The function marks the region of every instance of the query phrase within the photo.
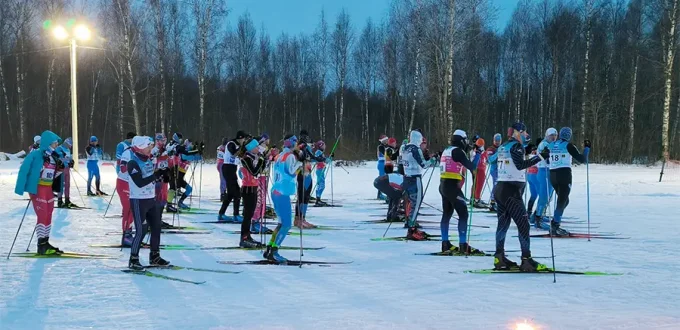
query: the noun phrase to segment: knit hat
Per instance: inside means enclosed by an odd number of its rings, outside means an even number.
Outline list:
[[[239,130],[236,135],[236,139],[240,139],[245,138],[249,135],[247,133],[241,130]]]
[[[245,149],[246,147],[246,151],[250,152],[259,146],[259,144],[257,140],[255,139],[250,139],[246,144]]]
[[[69,137],[64,140],[64,144],[65,144],[70,147],[72,147],[72,139],[73,138]]]
[[[284,147],[287,148],[293,148],[296,144],[298,140],[297,136],[293,135],[287,135],[284,139]]]
[[[572,132],[571,128],[567,127],[563,127],[562,129],[561,127],[559,134],[559,138],[566,141],[570,141],[572,137]]]
[[[262,133],[262,134],[259,138],[258,140],[260,144],[261,143],[265,141],[270,139],[269,135],[266,133]]]
[[[557,135],[558,133],[556,129],[551,127],[552,128],[547,129],[545,133],[545,137],[547,137],[551,135]]]
[[[33,140],[35,144],[36,143],[39,143],[41,141],[41,137],[40,135],[36,135]]]
[[[97,137],[95,136],[91,136],[90,139],[90,143],[93,143],[98,141]]]
[[[136,148],[137,149],[144,149],[148,147],[149,145],[153,144],[153,140],[150,137],[146,136],[135,136],[132,140],[132,147]]]
[[[526,126],[523,122],[519,121],[515,123],[510,127],[520,132],[526,131]]]
[[[389,138],[387,144],[392,147],[394,148],[396,147],[397,141],[395,138]]]
[[[476,140],[475,145],[478,147],[484,147],[485,145],[485,140],[481,137]]]
[[[379,139],[379,142],[383,143],[387,143],[389,139],[386,135],[382,134]]]

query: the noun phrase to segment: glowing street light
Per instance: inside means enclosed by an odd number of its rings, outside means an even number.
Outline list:
[[[91,31],[86,25],[82,24],[74,25],[76,21],[72,19],[67,22],[67,27],[71,30],[71,34],[64,26],[55,26],[52,30],[53,36],[58,40],[62,41],[70,38],[71,89],[72,127],[72,143],[74,167],[77,171],[79,165],[78,148],[78,122],[77,99],[77,57],[76,55],[77,45],[76,41],[88,41],[91,37]],[[47,20],[43,25],[46,29],[50,28],[52,24],[50,20]]]

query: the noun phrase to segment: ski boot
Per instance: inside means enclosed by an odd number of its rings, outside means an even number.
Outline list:
[[[94,193],[90,190],[87,191],[87,196],[93,197],[98,196],[98,195]]]
[[[261,224],[262,223],[258,221],[254,221],[251,223],[251,227],[250,229],[251,233],[258,234],[264,233],[268,234],[272,234],[273,232],[274,231]]]
[[[550,227],[551,235],[559,237],[568,236],[570,235],[570,232],[562,228],[560,228],[560,223],[553,221],[552,221],[550,225]]]
[[[270,259],[267,259],[275,263],[284,265],[288,263],[288,260],[280,255],[278,251],[279,251],[279,248],[277,247],[273,247],[271,248]]]
[[[108,196],[108,194],[98,189],[97,190],[96,195],[99,196]]]
[[[273,260],[272,253],[272,249],[274,248],[270,245],[267,245],[266,248],[265,252],[263,253],[263,257],[267,260]]]
[[[219,214],[217,218],[218,222],[229,222],[232,220],[229,217],[223,214]]]
[[[521,264],[519,268],[521,272],[538,272],[551,270],[547,266],[537,262],[529,255],[530,256],[523,256],[522,259]]]
[[[167,204],[166,208],[166,212],[171,213],[177,213],[178,211],[176,207],[172,204],[168,203],[170,204]]]
[[[510,260],[505,257],[504,251],[500,252],[496,252],[494,256],[494,269],[497,270],[507,270],[518,269],[518,264]]]
[[[259,248],[263,247],[263,244],[254,240],[250,235],[242,237],[239,244],[239,247],[248,249]]]
[[[445,255],[453,255],[458,253],[459,251],[458,247],[452,245],[450,241],[446,240],[448,241],[442,241],[442,245],[441,252],[440,254]]]
[[[430,236],[425,232],[420,230],[414,227],[410,228],[409,228],[407,232],[407,236],[406,236],[408,240],[419,241],[423,241],[428,240],[428,236]]]
[[[129,259],[128,268],[134,270],[138,271],[142,271],[144,270],[144,266],[140,263],[138,255],[131,255]]]
[[[224,202],[227,198],[227,193],[221,193],[220,198],[220,202]]]
[[[121,246],[125,248],[128,248],[132,246],[133,238],[134,238],[132,234],[131,230],[126,230],[123,234],[121,241]]]
[[[460,243],[459,246],[459,253],[467,255],[481,256],[486,255],[484,252],[478,249],[472,247],[467,243]]]
[[[239,224],[243,222],[243,217],[239,215],[234,215],[234,216],[230,218],[232,222],[236,223],[240,223]]]
[[[321,198],[317,198],[315,203],[315,207],[323,207],[328,206],[328,204],[320,199]]]
[[[43,237],[45,238],[40,238],[38,239],[37,248],[37,254],[42,255],[60,255],[64,252],[59,249],[53,246],[49,243],[49,237]]]
[[[68,198],[65,198],[64,206],[67,208],[79,208],[81,207],[75,204],[70,201],[70,198],[66,197]]]
[[[294,221],[294,226],[300,228],[300,227],[304,229],[310,229],[314,226],[304,220],[304,218],[296,215]]]
[[[149,257],[149,262],[151,266],[158,266],[162,267],[171,265],[169,264],[171,263],[163,259],[158,251],[151,251]]]
[[[57,208],[63,208],[65,207],[62,198],[58,198],[57,204]]]
[[[171,229],[175,228],[174,226],[164,221],[161,221],[161,229]]]
[[[489,211],[492,212],[497,212],[497,209],[496,204],[494,200],[491,200],[489,206]]]
[[[190,210],[190,207],[185,204],[182,202],[178,202],[178,207],[182,210]]]
[[[479,199],[476,199],[473,204],[473,207],[483,209],[489,208],[489,205],[483,201]]]

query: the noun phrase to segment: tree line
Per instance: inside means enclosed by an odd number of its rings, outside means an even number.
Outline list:
[[[78,48],[78,100],[80,141],[96,134],[110,153],[127,132],[182,132],[184,136],[215,145],[241,128],[254,135],[267,131],[275,140],[305,127],[315,138],[333,141],[342,133],[342,142],[336,154],[343,158],[372,158],[381,133],[403,140],[411,128],[420,128],[435,151],[447,144],[454,129],[460,128],[491,141],[492,134],[503,131],[515,120],[524,120],[535,140],[549,127],[572,126],[577,146],[585,137],[593,141],[593,160],[603,162],[653,162],[665,157],[680,159],[680,88],[680,70],[676,58],[679,12],[678,0],[521,0],[504,30],[495,31],[496,11],[488,0],[392,0],[389,11],[378,21],[355,22],[344,10],[333,18],[320,11],[316,28],[308,33],[272,35],[253,21],[248,12],[233,18],[225,0],[94,0],[5,0],[0,10],[0,149],[9,151],[30,144],[32,136],[47,128],[67,137],[71,132],[69,54],[66,42],[55,40],[42,22],[70,17],[95,27],[94,39]]]

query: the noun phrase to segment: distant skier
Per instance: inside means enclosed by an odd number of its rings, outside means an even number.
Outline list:
[[[269,187],[268,183],[270,170],[270,165],[278,155],[278,149],[275,147],[269,148],[269,137],[267,133],[263,133],[258,140],[259,140],[260,153],[264,158],[266,162],[261,174],[257,179],[258,181],[258,194],[257,203],[251,226],[251,233],[269,233],[272,231],[262,224],[262,220],[266,214],[266,207],[267,194],[269,191]]]
[[[131,142],[132,140],[136,135],[136,133],[132,132],[128,132],[125,139],[119,143],[116,147],[116,172],[118,173],[120,170],[120,160],[123,152],[131,146]]]
[[[159,172],[160,176],[155,185],[155,198],[158,212],[161,219],[161,224],[162,228],[173,228],[174,226],[162,220],[163,211],[167,205],[170,176],[170,157],[168,152],[166,149],[167,139],[164,133],[156,133],[154,138],[155,142],[155,146],[153,148],[151,153],[155,168],[155,171]]]
[[[538,174],[538,169],[537,164],[527,168],[527,182],[529,186],[529,199],[527,205],[527,213],[532,214],[534,205],[536,200],[539,196],[539,190],[540,186]],[[537,147],[532,143],[528,143],[525,147],[526,158],[528,159],[532,158],[537,155]],[[530,224],[533,224],[533,218],[530,218]],[[542,142],[539,139],[538,143]]]
[[[141,264],[139,258],[139,251],[141,247],[143,238],[146,234],[143,224],[145,222],[149,225],[151,229],[149,263],[152,266],[168,266],[170,263],[162,258],[159,253],[161,232],[161,223],[160,214],[157,209],[157,205],[155,199],[155,183],[161,176],[161,172],[154,172],[154,166],[151,156],[151,151],[153,147],[153,140],[147,136],[136,136],[132,141],[131,147],[129,151],[129,159],[126,164],[126,169],[129,174],[130,203],[133,214],[136,231],[131,247],[128,267],[137,270],[142,270],[145,268]]]
[[[70,175],[71,169],[74,165],[74,163],[71,152],[72,144],[72,140],[70,137],[65,139],[63,143],[55,149],[56,154],[64,165],[63,174],[54,181],[59,183],[57,208],[78,208],[79,206],[71,202],[70,197]],[[66,198],[62,201],[63,196]]]
[[[539,197],[537,207],[532,217],[533,222],[537,228],[543,228],[543,218],[554,189],[550,183],[550,175],[549,166],[546,160],[542,161],[537,164],[538,171],[537,175],[538,193]],[[548,148],[552,142],[556,141],[558,134],[556,128],[550,128],[546,130],[544,139],[538,143],[537,153],[542,153],[544,149]]]
[[[224,159],[225,147],[229,140],[226,137],[222,139],[222,143],[217,147],[217,163],[216,165],[219,177],[220,177],[220,201],[223,202],[226,197],[226,182],[225,178],[222,174],[222,166],[224,163]]]
[[[397,161],[397,167],[398,165],[397,171],[399,174],[404,175],[404,169],[403,158],[404,150],[406,146],[408,143],[408,139],[404,139],[398,150]]]
[[[26,192],[29,194],[33,208],[37,216],[37,223],[35,228],[35,232],[38,238],[37,247],[37,253],[41,255],[58,254],[64,253],[61,250],[51,245],[49,239],[51,228],[54,205],[54,196],[52,190],[52,183],[55,178],[59,176],[64,167],[64,165],[56,155],[55,150],[59,144],[60,138],[53,132],[46,130],[41,135],[41,143],[39,149],[28,154],[21,165],[17,177],[15,193],[21,196]]]
[[[259,140],[250,138],[243,143],[246,151],[241,158],[241,163],[242,167],[239,170],[241,174],[242,178],[241,196],[243,201],[243,221],[241,224],[241,238],[238,246],[244,248],[258,248],[263,246],[263,244],[254,240],[251,236],[251,222],[257,205],[258,187],[258,178],[267,165],[264,158],[260,153]]]
[[[486,180],[486,174],[488,158],[487,154],[484,149],[485,140],[477,135],[476,138],[473,142],[474,149],[471,157],[478,160],[475,163],[476,168],[474,177],[473,190],[473,199],[472,203],[474,208],[487,208],[490,206],[481,199]]]
[[[88,145],[85,150],[87,158],[88,179],[87,196],[104,196],[109,195],[101,191],[100,187],[101,179],[99,167],[98,163],[103,157],[103,152],[98,140],[96,136],[91,136]],[[96,191],[94,194],[91,189],[92,185],[92,179],[95,178],[95,185]]]
[[[418,128],[410,132],[409,144],[404,149],[402,157],[405,175],[404,176],[403,189],[408,195],[410,207],[409,218],[407,224],[408,229],[407,234],[407,239],[419,241],[427,239],[427,234],[417,228],[416,221],[423,198],[422,173],[423,169],[434,166],[436,162],[436,158],[431,158],[431,162],[426,162],[422,147],[423,136]]]
[[[487,148],[486,151],[488,162],[490,165],[490,169],[489,171],[492,178],[491,194],[489,207],[490,211],[495,212],[497,211],[494,194],[495,187],[497,182],[498,174],[498,169],[497,156],[498,158],[497,150],[500,145],[502,141],[502,137],[500,133],[496,133],[493,138],[493,145]]]
[[[326,157],[318,157],[314,155],[307,131],[304,129],[300,131],[298,144],[297,148],[300,152],[298,161],[302,162],[302,169],[297,175],[297,200],[295,212],[294,226],[309,229],[317,227],[314,224],[307,222],[306,217],[309,204],[311,198],[312,184],[312,179],[311,175],[312,167],[312,162],[324,162]]]
[[[548,162],[550,167],[550,180],[557,196],[557,202],[550,228],[552,234],[558,236],[568,236],[569,232],[567,230],[560,228],[562,218],[564,211],[569,203],[569,198],[572,182],[572,158],[581,163],[587,163],[591,145],[589,140],[584,140],[584,151],[582,155],[571,141],[572,131],[570,127],[562,127],[560,131],[558,140],[550,144],[549,147],[543,150],[543,157],[549,156]]]
[[[470,147],[468,142],[466,132],[459,129],[454,132],[449,146],[442,153],[440,165],[440,180],[439,191],[442,198],[442,202],[443,212],[441,220],[442,252],[454,254],[454,253],[467,254],[482,254],[484,253],[472,247],[467,243],[468,217],[468,210],[463,192],[460,183],[463,178],[463,173],[468,170],[474,173],[475,169],[479,174],[479,168],[474,164],[479,164],[482,153],[478,152],[472,161],[469,160],[467,154]],[[458,215],[458,223],[459,245],[458,247],[453,246],[449,240],[449,226],[454,210]]]
[[[510,138],[498,148],[498,164],[499,168],[498,181],[494,192],[498,210],[497,212],[498,222],[496,233],[496,250],[494,258],[494,267],[499,270],[516,269],[518,264],[507,259],[505,255],[505,239],[512,220],[517,224],[520,245],[522,253],[522,260],[519,270],[525,272],[535,272],[548,268],[532,259],[530,248],[530,228],[527,212],[522,197],[526,182],[526,169],[542,160],[539,155],[525,161],[525,149],[522,145],[527,138],[526,127],[522,122],[516,122],[509,130]]]
[[[242,153],[241,149],[245,139],[250,136],[240,129],[237,133],[235,138],[227,142],[225,146],[224,158],[224,162],[222,166],[222,176],[224,176],[226,182],[227,196],[223,200],[221,207],[218,214],[218,221],[231,221],[240,223],[244,220],[240,215],[240,188],[237,176],[237,171],[240,161],[238,154]],[[225,215],[227,208],[232,201],[234,202],[233,209],[233,217],[231,218]]]
[[[314,151],[316,159],[324,159],[324,161],[315,161],[315,165],[316,169],[315,172],[317,180],[316,189],[316,196],[315,206],[327,206],[327,203],[321,200],[322,195],[325,189],[326,171],[326,163],[331,162],[334,155],[330,155],[327,159],[324,154],[326,146],[324,141],[320,140],[315,143]]]
[[[385,174],[384,170],[385,160],[385,150],[387,146],[389,138],[386,135],[382,134],[379,139],[379,144],[377,148],[377,168],[379,173],[379,177]],[[377,197],[377,199],[383,199],[383,198],[380,192],[378,192]]]
[[[375,179],[373,184],[376,189],[387,196],[389,204],[387,211],[386,220],[392,222],[399,221],[398,208],[404,194],[402,187],[403,181],[403,175],[398,173],[394,173],[392,167],[385,166],[385,170],[386,174]]]
[[[41,137],[42,136],[36,135],[33,140],[34,142],[28,149],[28,153],[30,153],[35,150],[40,150],[40,147]]]
[[[388,145],[385,150],[385,172],[387,175],[387,167],[391,168],[391,172],[395,171],[394,170],[394,165],[397,161],[399,157],[399,150],[397,147],[397,142],[395,138],[389,138],[387,145]]]
[[[174,213],[178,212],[179,203],[183,201],[187,196],[191,194],[191,189],[187,182],[183,179],[188,167],[188,161],[200,160],[204,144],[201,143],[198,148],[192,150],[192,143],[184,140],[181,133],[177,132],[173,134],[172,141],[165,146],[169,156],[168,160],[169,186],[166,210],[168,212]],[[179,198],[177,205],[174,204],[175,198],[179,192],[179,189],[185,189],[183,194]],[[188,208],[185,204],[183,208]]]
[[[273,171],[274,171],[272,192],[271,197],[273,204],[280,222],[277,226],[264,254],[264,258],[273,262],[280,263],[287,263],[287,259],[279,255],[278,251],[288,233],[292,224],[291,217],[292,213],[291,200],[291,196],[296,194],[296,173],[303,164],[298,160],[303,158],[302,152],[296,149],[298,142],[297,137],[293,135],[287,135],[284,139],[284,148],[275,160]]]

